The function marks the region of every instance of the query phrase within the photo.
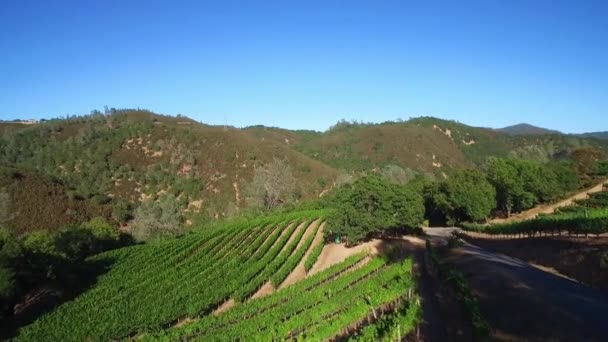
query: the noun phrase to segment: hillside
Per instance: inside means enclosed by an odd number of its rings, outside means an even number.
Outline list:
[[[2,124],[11,126],[2,135],[0,141],[0,161],[21,173],[36,175],[37,179],[61,185],[60,196],[41,194],[39,202],[19,202],[21,212],[33,213],[27,221],[19,215],[6,224],[18,231],[46,228],[56,228],[67,219],[48,220],[46,213],[53,212],[53,216],[64,216],[65,210],[34,210],[28,206],[67,201],[80,202],[79,207],[90,207],[93,201],[106,207],[105,214],[123,200],[135,205],[144,200],[170,194],[176,197],[186,214],[196,214],[214,218],[233,215],[241,208],[246,207],[246,190],[252,179],[255,167],[265,165],[275,158],[287,161],[296,180],[295,197],[302,199],[317,197],[338,174],[336,170],[283,144],[270,141],[261,143],[239,129],[204,125],[184,117],[160,116],[147,111],[127,110],[108,115],[99,114],[49,121],[34,125]],[[11,176],[3,175],[0,184],[11,198],[20,198],[17,190],[24,191]],[[46,222],[47,227],[31,226],[31,222]],[[86,212],[78,211],[76,215],[89,216]]]
[[[490,156],[512,156],[541,161],[545,161],[566,156],[574,149],[585,146],[589,146],[604,150],[608,149],[608,144],[594,140],[563,135],[512,135],[485,128],[473,127],[456,122],[429,117],[421,117],[402,122],[388,122],[377,124],[372,124],[341,122],[323,133],[274,129],[260,133],[260,128],[249,129],[265,139],[288,139],[297,150],[336,168],[351,171],[362,171],[393,164],[427,174],[441,175],[457,168],[481,166]]]
[[[248,199],[256,167],[263,167],[276,159],[284,161],[295,179],[290,197],[298,201],[315,198],[332,187],[338,178],[390,166],[397,166],[417,173],[443,178],[455,169],[482,166],[489,156],[514,156],[542,161],[565,157],[576,147],[590,146],[606,150],[607,142],[568,135],[514,135],[430,117],[415,118],[408,121],[372,124],[340,122],[325,132],[294,130],[257,126],[243,128],[205,125],[183,116],[165,116],[142,110],[112,110],[105,114],[95,111],[92,115],[50,120],[35,124],[0,123],[0,160],[7,169],[0,176],[0,190],[8,195],[19,209],[6,224],[17,232],[39,229],[55,229],[100,215],[124,224],[141,201],[169,196],[176,197],[187,223],[195,217],[206,219],[234,216],[241,210],[250,206]]]
[[[555,134],[562,134],[561,132],[531,125],[526,123],[518,124],[502,128],[496,129],[497,131],[513,135],[532,135]]]

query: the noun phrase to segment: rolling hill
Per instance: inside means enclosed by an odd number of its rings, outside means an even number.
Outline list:
[[[165,116],[142,110],[113,110],[105,115],[97,111],[91,115],[49,120],[36,124],[0,123],[0,159],[5,171],[0,174],[0,189],[13,199],[17,214],[4,224],[19,232],[38,229],[56,229],[64,225],[101,215],[123,223],[127,216],[119,211],[127,207],[135,207],[142,201],[172,195],[176,197],[187,219],[230,217],[248,206],[248,189],[253,180],[255,168],[266,165],[275,159],[284,160],[295,177],[296,185],[293,196],[297,201],[315,198],[332,187],[339,176],[356,174],[394,165],[434,177],[446,177],[453,169],[482,166],[489,156],[513,156],[544,161],[566,156],[574,149],[585,146],[607,150],[608,142],[589,138],[557,134],[511,134],[430,117],[415,118],[408,121],[371,124],[342,121],[324,132],[285,129],[257,126],[242,128],[206,125],[183,116]]]

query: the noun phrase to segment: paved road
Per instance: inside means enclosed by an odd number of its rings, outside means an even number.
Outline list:
[[[486,250],[466,242],[463,247],[451,250],[445,260],[466,275],[468,282],[480,301],[481,310],[493,329],[492,340],[505,341],[608,341],[608,296],[600,291],[538,269],[520,260]],[[429,228],[424,231],[435,240],[445,240],[455,228]]]

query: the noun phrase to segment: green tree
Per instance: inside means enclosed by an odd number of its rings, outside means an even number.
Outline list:
[[[424,207],[421,195],[407,188],[390,184],[382,177],[376,174],[372,174],[358,179],[352,184],[348,184],[340,188],[335,195],[334,203],[337,208],[334,214],[329,218],[329,225],[333,233],[337,233],[346,236],[348,244],[353,244],[364,239],[372,234],[381,232],[387,229],[399,227],[413,228],[421,224],[424,214]]]
[[[22,242],[23,248],[29,252],[37,254],[56,255],[61,254],[56,247],[55,240],[55,235],[49,231],[43,230],[36,230],[26,235]]]
[[[15,299],[17,294],[17,288],[14,271],[10,268],[0,264],[0,322],[9,317],[13,315],[13,308],[15,303]]]
[[[0,321],[12,315],[13,313],[13,308],[16,303],[20,291],[17,283],[15,266],[18,264],[17,260],[19,260],[22,256],[21,246],[20,246],[16,237],[5,228],[0,228]]]
[[[580,175],[588,175],[597,172],[597,162],[606,156],[600,151],[594,148],[588,147],[583,147],[574,150],[571,154],[571,158],[574,162],[577,170]]]
[[[490,158],[486,166],[486,171],[487,177],[490,182],[495,188],[498,208],[504,210],[510,217],[514,204],[514,197],[523,192],[523,184],[519,178],[517,168],[505,158]]]
[[[425,201],[429,218],[452,224],[467,221],[479,222],[484,220],[489,216],[496,205],[496,192],[494,188],[487,180],[484,174],[477,170],[459,170],[451,175],[445,180],[435,185],[429,186],[426,189]]]

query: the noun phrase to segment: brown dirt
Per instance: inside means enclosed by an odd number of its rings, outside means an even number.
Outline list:
[[[318,243],[322,241],[323,235],[323,231],[325,223],[323,223],[317,232],[317,234],[313,242],[304,255],[298,264],[291,273],[290,273],[279,287],[281,289],[293,284],[305,278],[306,278],[305,262],[312,249],[316,246],[315,242]],[[296,249],[300,247],[300,246],[311,233],[312,233],[314,225],[319,224],[319,220],[317,220],[309,226],[307,231],[302,238]]]
[[[515,214],[508,218],[497,218],[489,221],[492,223],[501,223],[524,220],[535,218],[539,214],[549,214],[554,212],[558,208],[566,206],[573,204],[575,200],[578,200],[588,198],[590,193],[601,192],[604,184],[606,180],[601,180],[603,181],[594,186],[585,190],[579,192],[559,202],[553,204],[541,205],[528,210],[521,213]]]
[[[173,327],[181,327],[192,323],[198,320],[199,319],[194,319],[190,317],[185,317],[177,322]],[[140,335],[139,337],[143,336],[144,335]],[[136,340],[138,339],[133,339]]]
[[[316,264],[310,269],[309,275],[313,275],[331,266],[341,262],[347,258],[363,251],[366,251],[371,254],[378,254],[378,248],[383,242],[383,240],[377,239],[373,239],[369,241],[353,247],[347,247],[343,244],[338,244],[332,243],[326,245],[320,255]]]
[[[268,295],[274,292],[275,289],[271,281],[267,281],[260,289],[257,290],[251,298],[251,299],[260,298]]]
[[[483,248],[496,251],[538,265],[544,270],[566,276],[593,287],[599,288],[608,293],[608,266],[601,268],[601,257],[608,252],[608,237],[590,238],[556,237],[549,237],[502,239],[490,239],[477,235],[467,237],[468,241]]]
[[[232,299],[230,299],[226,301],[216,309],[212,312],[212,315],[218,315],[226,311],[235,306],[236,303],[234,299],[230,298]]]

